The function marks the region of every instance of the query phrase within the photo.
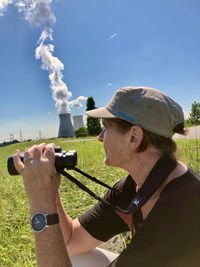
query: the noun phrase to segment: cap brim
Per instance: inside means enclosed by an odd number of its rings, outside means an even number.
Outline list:
[[[86,110],[86,114],[91,117],[98,118],[115,118],[115,116],[104,107],[96,109],[93,110],[87,111]]]

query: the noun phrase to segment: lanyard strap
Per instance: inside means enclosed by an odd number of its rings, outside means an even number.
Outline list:
[[[124,210],[117,206],[115,206],[103,199],[97,194],[96,194],[71,175],[63,170],[59,170],[59,174],[60,173],[71,181],[73,182],[80,188],[86,192],[97,200],[101,202],[115,210],[116,210],[125,214],[129,214],[130,213],[135,214],[148,200],[157,190],[160,186],[173,170],[176,166],[177,162],[169,156],[162,156],[157,162],[147,177],[144,183],[140,189],[134,196],[132,201],[130,205]],[[112,188],[104,183],[76,168],[73,169],[93,181],[94,181],[111,190],[117,190],[113,188]]]
[[[140,189],[135,195],[131,203],[128,207],[127,209],[128,209],[130,213],[135,214],[148,200],[157,190],[164,181],[175,168],[177,164],[176,160],[175,160],[169,156],[162,156],[157,162],[147,177],[144,183]]]
[[[118,207],[113,205],[107,201],[103,199],[97,194],[96,194],[89,189],[89,188],[84,185],[79,181],[71,175],[63,170],[59,170],[60,175],[61,174],[77,185],[77,186],[86,192],[91,196],[95,198],[97,200],[112,208],[113,209],[115,209],[120,212],[125,212],[120,208]]]
[[[74,170],[79,173],[91,180],[107,188],[111,190],[120,191],[116,189],[115,188],[111,187],[110,186],[106,184],[94,177],[93,177],[86,173],[76,167],[74,167]]]

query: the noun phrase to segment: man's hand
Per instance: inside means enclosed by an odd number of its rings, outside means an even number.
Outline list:
[[[18,149],[15,153],[14,158],[14,165],[18,172],[22,175],[24,183],[25,190],[29,199],[30,211],[32,214],[36,211],[41,211],[45,212],[50,213],[56,212],[56,197],[60,183],[60,175],[56,172],[55,165],[55,157],[54,152],[55,144],[47,144],[49,145],[44,144],[36,145],[32,147],[25,150],[24,157],[24,164],[20,158],[20,152]]]

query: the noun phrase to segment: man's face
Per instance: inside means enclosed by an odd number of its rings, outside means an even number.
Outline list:
[[[120,131],[117,125],[113,123],[108,125],[104,124],[105,129],[99,134],[98,140],[104,144],[105,156],[104,162],[106,165],[119,167],[123,168],[128,162],[130,158],[129,141],[129,136],[130,136],[128,132],[124,134],[124,133],[120,132]]]

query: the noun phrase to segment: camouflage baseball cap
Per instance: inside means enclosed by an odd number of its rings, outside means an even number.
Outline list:
[[[172,137],[174,133],[173,130],[176,126],[184,122],[184,117],[182,108],[176,102],[166,95],[160,91],[156,89],[147,87],[124,87],[117,90],[115,94],[109,103],[104,107],[92,110],[86,112],[87,115],[96,118],[117,118],[125,120],[140,126],[144,129],[157,134],[167,137]]]

